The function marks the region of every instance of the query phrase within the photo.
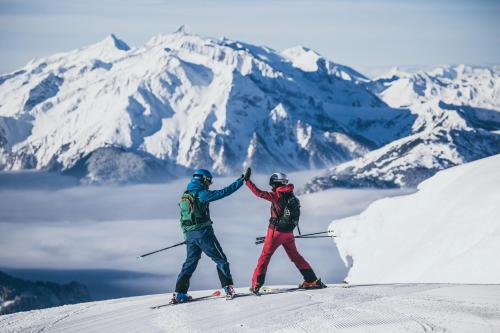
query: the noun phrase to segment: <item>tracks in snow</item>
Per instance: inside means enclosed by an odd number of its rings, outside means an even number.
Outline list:
[[[0,332],[12,333],[102,332],[111,333],[136,332],[284,332],[388,332],[440,332],[444,331],[499,332],[500,326],[500,285],[488,286],[429,284],[350,286],[348,289],[335,286],[321,290],[303,290],[286,293],[267,294],[261,297],[252,296],[237,298],[231,301],[219,299],[151,310],[149,306],[168,299],[168,295],[155,295],[68,306],[4,316],[0,317]],[[247,292],[242,288],[237,292]]]

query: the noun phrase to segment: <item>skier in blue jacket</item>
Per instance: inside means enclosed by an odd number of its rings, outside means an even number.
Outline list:
[[[232,277],[230,272],[229,263],[214,233],[210,216],[209,207],[210,202],[221,199],[230,195],[239,189],[243,184],[245,175],[243,175],[228,186],[222,189],[212,191],[208,189],[212,182],[212,175],[208,170],[200,169],[195,171],[186,191],[183,196],[180,203],[181,211],[181,226],[186,242],[187,252],[187,256],[177,280],[174,294],[172,302],[176,303],[190,301],[190,296],[186,294],[189,288],[190,279],[196,268],[202,252],[212,259],[216,264],[220,282],[228,298],[232,298],[235,294]]]

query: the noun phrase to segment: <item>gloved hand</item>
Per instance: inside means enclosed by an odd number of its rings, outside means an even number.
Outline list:
[[[246,169],[243,174],[242,176],[245,181],[249,180],[251,175],[251,168],[246,168]]]

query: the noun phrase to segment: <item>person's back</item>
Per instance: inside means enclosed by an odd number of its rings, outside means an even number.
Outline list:
[[[213,231],[209,207],[210,202],[221,199],[233,193],[241,187],[243,183],[243,177],[240,177],[228,186],[222,189],[213,191],[209,190],[209,187],[212,183],[212,175],[206,170],[200,169],[195,171],[182,197],[179,205],[181,209],[180,220],[181,227],[186,241],[187,251],[187,256],[177,280],[174,295],[172,301],[174,303],[186,301],[190,299],[187,293],[189,286],[191,277],[196,268],[202,252],[211,258],[217,264],[217,270],[221,284],[225,291],[227,296],[234,295],[233,282],[229,267],[229,263]]]
[[[273,254],[279,246],[283,246],[288,256],[298,269],[303,276],[304,282],[298,287],[307,288],[322,288],[327,287],[316,276],[308,262],[301,256],[296,247],[293,231],[296,225],[282,223],[283,211],[288,201],[293,195],[294,186],[288,182],[288,177],[282,173],[276,173],[271,176],[269,184],[272,188],[272,192],[262,191],[249,179],[246,180],[246,184],[255,195],[271,202],[271,215],[264,245],[252,278],[252,284],[251,291],[258,295],[260,289],[264,283],[268,265]]]

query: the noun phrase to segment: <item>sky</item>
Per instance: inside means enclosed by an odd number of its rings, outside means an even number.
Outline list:
[[[499,64],[500,57],[500,1],[493,0],[299,0],[56,0],[0,0],[0,73],[7,73],[22,67],[31,59],[81,47],[100,41],[112,32],[132,46],[140,46],[155,35],[170,33],[184,23],[190,33],[217,38],[222,36],[280,50],[299,45],[310,47],[331,60],[367,72],[396,65],[410,67],[463,63],[480,65]]]

